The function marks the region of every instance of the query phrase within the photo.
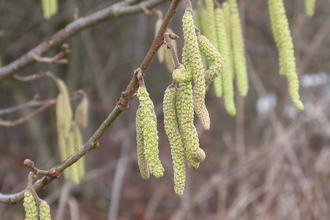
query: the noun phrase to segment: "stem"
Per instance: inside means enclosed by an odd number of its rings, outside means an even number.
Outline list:
[[[171,38],[169,37],[169,33],[165,33],[164,36],[164,38],[166,42],[168,48],[170,49],[171,53],[174,63],[174,69],[175,69],[180,65],[178,57],[173,46],[171,42]]]

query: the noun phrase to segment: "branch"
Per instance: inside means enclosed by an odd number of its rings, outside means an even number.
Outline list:
[[[122,94],[120,98],[117,102],[116,106],[97,130],[89,140],[76,152],[67,159],[58,165],[52,168],[54,172],[61,173],[68,167],[92,150],[99,147],[99,141],[103,134],[120,114],[122,111],[126,110],[130,101],[136,93],[139,85],[139,80],[141,80],[141,74],[144,74],[156,54],[157,50],[159,49],[162,44],[165,31],[172,18],[175,13],[178,6],[181,0],[172,0],[171,4],[169,8],[162,24],[155,39],[152,44],[146,56],[138,69],[134,71],[133,77],[126,89]],[[4,195],[0,193],[0,203],[14,204],[23,199],[24,190],[17,193],[8,195]],[[36,192],[42,189],[51,182],[58,177],[44,176],[43,178],[35,182],[33,186]]]
[[[69,24],[64,28],[48,39],[33,49],[28,52],[20,58],[5,66],[0,69],[0,82],[8,78],[19,71],[34,63],[44,55],[52,49],[64,43],[68,39],[74,35],[85,29],[98,24],[104,21],[128,15],[136,14],[142,12],[146,9],[150,9],[162,4],[168,0],[149,0],[141,2],[134,0],[129,0],[117,3],[105,9],[96,12],[88,16],[80,18],[77,20]]]

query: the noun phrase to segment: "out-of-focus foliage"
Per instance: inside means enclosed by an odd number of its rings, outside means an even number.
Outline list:
[[[239,1],[238,7],[243,24],[249,80],[249,92],[246,99],[236,98],[237,115],[233,118],[227,115],[222,101],[216,97],[212,86],[206,94],[206,105],[210,113],[211,127],[209,131],[203,131],[201,125],[197,124],[201,146],[207,156],[197,171],[187,172],[187,182],[183,197],[178,199],[173,190],[173,173],[169,144],[163,129],[162,102],[164,91],[171,82],[171,73],[155,59],[146,73],[145,81],[157,114],[160,146],[160,158],[166,171],[164,177],[157,179],[152,177],[147,181],[141,178],[136,160],[135,117],[138,101],[133,99],[128,110],[122,113],[102,138],[99,147],[86,156],[86,176],[80,185],[69,188],[62,176],[39,193],[50,205],[53,218],[59,213],[61,190],[71,189],[70,204],[64,212],[64,219],[69,219],[73,204],[77,205],[81,219],[107,219],[108,214],[118,210],[118,219],[193,219],[308,219],[329,219],[330,193],[330,132],[329,110],[330,104],[329,76],[330,72],[330,17],[330,5],[328,1],[316,1],[314,16],[310,18],[306,15],[303,1],[285,0],[285,6],[293,39],[298,73],[301,77],[301,99],[305,106],[305,112],[298,112],[290,101],[285,78],[278,75],[278,55],[270,24],[267,0],[250,1]],[[44,64],[38,63],[27,68],[18,74],[27,75],[48,70],[65,81],[70,91],[81,89],[86,90],[91,102],[89,124],[83,132],[84,140],[88,139],[115,105],[116,100],[129,82],[133,72],[139,65],[152,42],[157,17],[140,14],[105,22],[82,32],[68,41],[71,51],[68,65]],[[73,20],[74,7],[79,9],[79,16],[85,16],[112,4],[116,1],[86,0],[76,0],[60,1],[58,14],[47,21],[43,18],[40,1],[23,0],[19,1],[0,1],[0,49],[2,66],[13,61],[64,27]],[[23,159],[31,158],[39,168],[48,169],[60,162],[57,142],[55,112],[55,107],[44,112],[29,123],[13,128],[0,127],[0,193],[10,193],[20,191],[26,187],[28,169],[22,166]],[[58,92],[52,80],[44,78],[33,82],[23,83],[9,79],[0,84],[0,110],[28,102],[37,94],[40,100],[56,98]],[[24,211],[21,206],[0,204],[0,219],[24,219]],[[186,5],[182,4],[169,27],[181,37],[178,43],[179,54],[182,47],[181,19]],[[27,110],[8,115],[0,115],[2,119],[11,120],[26,114],[31,110]],[[158,8],[164,12],[170,3],[166,3]],[[79,104],[78,100],[71,102],[74,108]],[[55,55],[55,50],[46,56]]]

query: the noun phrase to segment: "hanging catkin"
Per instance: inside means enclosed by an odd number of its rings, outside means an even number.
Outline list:
[[[296,71],[296,66],[293,48],[292,38],[291,37],[287,18],[285,14],[285,10],[284,5],[282,0],[269,0],[268,2],[269,8],[272,27],[275,41],[279,50],[280,69],[280,73],[286,76],[288,81],[289,93],[293,102],[297,109],[302,110],[304,109],[304,106],[300,99],[299,92],[299,82],[298,77]]]
[[[222,73],[220,77],[222,77],[222,84],[224,85],[219,85],[219,86],[223,87],[224,97],[224,101],[226,110],[229,115],[234,116],[236,115],[236,111],[234,99],[233,77],[231,76],[233,75],[231,66],[232,66],[231,58],[229,54],[229,50],[230,46],[226,32],[226,30],[224,16],[222,9],[219,6],[215,11],[216,22],[219,50],[223,58],[225,65],[224,65]]]
[[[37,215],[38,215],[36,203],[34,198],[30,189],[26,189],[24,193],[24,197],[23,204],[25,212],[25,220],[37,220]]]
[[[231,33],[233,52],[234,64],[235,68],[236,84],[238,91],[241,97],[245,97],[246,96],[248,91],[248,87],[247,70],[245,57],[244,52],[244,44],[241,25],[236,0],[229,0],[230,14],[230,21]]]
[[[180,83],[180,87],[176,93],[176,101],[177,115],[181,134],[189,167],[194,170],[199,167],[199,163],[203,161],[206,158],[201,158],[201,151],[200,153],[198,134],[196,129],[194,125],[194,117],[193,102],[192,87],[190,82],[188,83]]]
[[[39,216],[40,220],[51,220],[50,209],[50,208],[46,201],[40,199],[39,203],[38,201],[39,212]]]
[[[140,105],[136,113],[136,129],[137,149],[137,160],[140,172],[141,175],[143,179],[149,179],[150,175],[148,165],[148,163],[145,157],[144,151],[144,147],[143,128],[143,117]]]
[[[305,6],[306,14],[310,17],[312,17],[314,15],[315,7],[315,0],[305,0]]]
[[[161,177],[164,173],[164,169],[158,156],[159,155],[158,142],[158,135],[156,117],[152,100],[151,100],[147,91],[145,87],[140,86],[138,90],[138,94],[137,96],[140,102],[139,106],[141,113],[140,111],[142,122],[141,120],[143,130],[144,152],[145,157],[147,161],[148,165],[149,172],[157,178]]]
[[[194,101],[194,109],[204,129],[208,130],[210,127],[210,120],[208,111],[205,105],[205,85],[204,70],[201,56],[198,45],[197,38],[195,31],[194,21],[193,16],[191,11],[186,10],[183,16],[182,22],[183,24],[183,33],[185,44],[186,49],[189,57],[189,62],[194,83],[193,97]]]
[[[182,196],[184,190],[185,184],[186,174],[185,170],[184,149],[181,135],[179,129],[179,127],[176,116],[176,88],[173,86],[169,86],[166,90],[164,96],[163,102],[164,122],[165,131],[170,143],[171,152],[173,164],[174,176],[174,187],[175,191],[178,196]]]

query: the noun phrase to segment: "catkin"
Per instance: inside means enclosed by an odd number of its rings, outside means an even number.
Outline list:
[[[223,67],[223,62],[222,58],[220,54],[213,44],[204,36],[202,35],[198,35],[197,40],[198,38],[198,42],[199,48],[202,54],[207,58],[210,63],[210,67],[209,68],[205,73],[205,86],[207,86],[218,76],[219,76],[222,71]]]
[[[158,135],[156,117],[152,100],[151,100],[147,91],[145,87],[140,86],[138,90],[138,98],[140,102],[140,108],[142,120],[143,133],[144,143],[144,154],[146,159],[148,163],[148,167],[151,174],[158,178],[164,175],[164,169],[158,156],[159,152],[158,145]]]
[[[80,127],[85,128],[87,127],[88,118],[88,114],[89,104],[88,100],[86,96],[84,96],[81,101],[78,105],[75,112],[75,121]]]
[[[171,152],[173,164],[174,176],[174,187],[175,191],[178,196],[182,196],[184,191],[186,175],[185,169],[184,150],[183,144],[176,116],[176,88],[173,86],[171,86],[166,89],[164,96],[163,102],[164,122],[165,131],[170,143]]]
[[[173,80],[174,80],[179,83],[190,82],[192,81],[192,77],[191,73],[187,70],[183,64],[179,64],[179,66],[173,71],[172,76]]]
[[[210,127],[210,120],[208,111],[205,105],[205,85],[204,70],[201,56],[198,45],[197,38],[195,31],[194,21],[193,16],[191,11],[186,10],[183,16],[182,22],[183,24],[183,33],[185,44],[186,49],[189,57],[189,62],[194,83],[193,97],[194,103],[194,109],[204,129],[208,130]]]
[[[43,15],[45,19],[49,19],[50,18],[56,14],[58,10],[58,4],[57,0],[42,0],[42,5]]]
[[[84,157],[81,158],[73,164],[70,166],[72,167],[71,176],[72,181],[77,185],[79,184],[81,180],[84,176],[85,172],[84,159]],[[72,133],[71,135],[73,147],[74,151],[78,151],[82,145],[82,138],[80,129],[77,125],[73,123],[72,128]]]
[[[292,38],[291,37],[287,18],[285,14],[285,10],[284,5],[282,0],[269,0],[268,3],[269,8],[272,27],[275,41],[279,50],[280,69],[280,73],[286,76],[288,81],[289,93],[293,102],[297,109],[302,110],[304,109],[304,106],[300,99],[299,92],[299,82],[298,77],[296,71],[296,66],[293,48]]]
[[[143,128],[143,117],[141,109],[141,107],[139,107],[136,113],[136,129],[137,149],[137,159],[140,172],[141,175],[143,179],[149,179],[150,175],[148,165],[148,163],[145,157],[144,151],[144,147]]]
[[[38,204],[39,208],[39,216],[40,220],[51,220],[50,209],[50,208],[46,201],[42,200],[40,200]]]
[[[225,63],[222,73],[220,77],[222,77],[222,84],[223,88],[224,96],[224,101],[226,110],[229,115],[234,116],[236,115],[236,109],[234,99],[234,91],[233,84],[232,71],[231,64],[232,66],[231,58],[229,54],[229,47],[230,47],[228,39],[226,32],[226,30],[223,12],[221,8],[216,8],[215,12],[216,22],[219,50],[223,57],[223,59]]]
[[[192,169],[198,169],[200,161],[199,143],[198,134],[196,129],[194,125],[194,120],[193,99],[192,88],[191,83],[181,83],[179,88],[176,94],[176,103],[178,120],[180,129],[180,133],[181,133],[186,155],[188,162],[188,166]]]
[[[240,20],[236,0],[229,0],[230,14],[231,35],[232,39],[233,53],[234,63],[236,74],[236,85],[239,93],[241,97],[245,97],[246,96],[248,91],[248,87],[247,70],[245,57],[244,52],[244,45]]]
[[[37,220],[37,216],[38,214],[35,200],[30,189],[26,189],[24,193],[24,197],[23,204],[25,212],[25,220]]]
[[[315,7],[315,0],[305,0],[305,6],[306,14],[310,17],[312,17],[314,15]]]
[[[215,47],[216,48],[218,48],[217,35],[216,28],[215,17],[214,4],[213,0],[205,0],[207,13],[208,28],[210,33],[210,35],[208,38],[212,43]]]
[[[163,45],[158,49],[157,53],[158,61],[161,63],[163,63],[164,59],[164,54],[166,50],[165,46]],[[163,21],[163,20],[159,18],[156,22],[155,27],[155,37],[156,37],[160,27]]]

